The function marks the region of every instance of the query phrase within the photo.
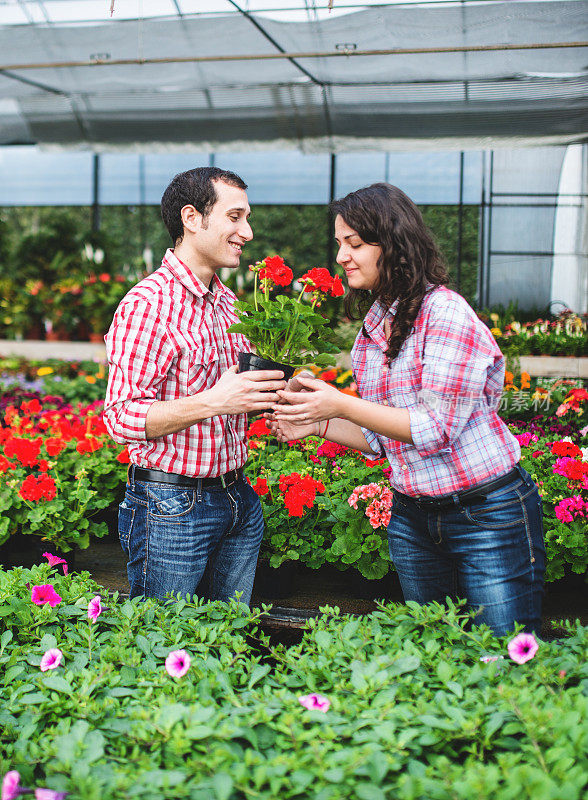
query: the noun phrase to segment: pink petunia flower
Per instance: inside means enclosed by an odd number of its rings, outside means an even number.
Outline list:
[[[330,706],[330,700],[324,696],[316,693],[312,693],[308,695],[299,697],[298,699],[301,705],[310,710],[317,710],[326,713]]]
[[[101,603],[101,596],[97,595],[89,602],[88,607],[88,618],[94,622],[96,622],[98,618],[101,614],[103,609]]]
[[[65,791],[58,791],[45,788],[36,788],[34,793],[35,797],[35,800],[63,800],[69,793]]]
[[[6,773],[3,779],[2,783],[1,800],[13,800],[21,793],[20,786],[20,776],[19,772],[15,770],[11,770]]]
[[[62,598],[56,592],[52,584],[45,584],[43,585],[39,585],[33,586],[31,597],[32,602],[38,605],[48,604],[52,607],[54,607],[61,602]]]
[[[539,646],[533,634],[525,633],[520,633],[509,642],[507,647],[510,658],[518,664],[523,664],[534,657],[537,651]]]
[[[63,564],[63,574],[66,575],[68,574],[68,566],[66,560],[58,557],[48,552],[43,553],[43,557],[47,559],[49,564],[52,567],[60,565],[58,564]]]
[[[191,660],[189,654],[184,650],[171,651],[165,660],[165,669],[171,677],[179,678],[186,674],[190,666]]]
[[[61,650],[57,648],[51,648],[45,652],[41,659],[40,668],[43,672],[57,668],[61,663],[63,658],[63,654]]]

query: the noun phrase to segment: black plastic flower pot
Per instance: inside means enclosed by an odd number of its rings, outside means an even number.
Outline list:
[[[238,373],[249,371],[260,370],[281,370],[284,374],[284,378],[287,382],[294,374],[295,368],[278,362],[263,358],[254,353],[247,352],[240,352],[238,356]],[[269,407],[258,412],[254,412],[254,415],[273,412],[273,408]]]
[[[284,374],[285,380],[289,380],[294,373],[295,368],[285,364],[268,359],[263,358],[252,352],[240,352],[238,356],[238,372],[252,371],[257,370],[281,370]]]
[[[397,573],[390,572],[380,579],[367,579],[356,569],[347,570],[348,582],[348,591],[351,596],[360,599],[372,599],[398,600],[402,601],[402,595],[399,582],[397,578]]]
[[[286,561],[276,568],[272,568],[267,561],[260,559],[257,565],[254,587],[254,592],[258,595],[265,599],[280,599],[292,595],[296,589],[299,562],[295,561]]]

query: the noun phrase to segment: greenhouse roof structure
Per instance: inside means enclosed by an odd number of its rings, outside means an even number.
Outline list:
[[[306,151],[358,149],[408,149],[425,146],[485,147],[501,142],[565,143],[585,140],[588,128],[588,4],[583,0],[460,0],[388,2],[337,0],[305,0],[111,0],[97,0],[0,0],[0,144],[36,144],[68,148],[80,145],[94,150],[143,147],[241,149],[294,146]]]

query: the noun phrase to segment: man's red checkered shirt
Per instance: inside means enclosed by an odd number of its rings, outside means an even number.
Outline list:
[[[425,296],[412,332],[404,343],[398,356],[389,365],[384,352],[387,345],[384,327],[386,316],[392,321],[397,303],[387,310],[377,302],[369,310],[364,323],[368,335],[358,334],[352,352],[352,366],[360,397],[371,401],[409,410],[412,444],[402,443],[361,428],[372,449],[388,458],[391,469],[389,477],[392,487],[409,496],[441,496],[472,487],[509,471],[520,459],[520,446],[497,413],[503,388],[505,369],[504,358],[491,333],[461,296],[445,287],[438,287]]]
[[[168,401],[196,394],[213,386],[229,367],[237,363],[239,351],[251,352],[250,342],[240,334],[229,334],[226,329],[238,319],[234,310],[235,295],[215,275],[209,290],[171,251],[167,250],[160,268],[143,280],[128,293],[118,308],[106,338],[109,367],[109,378],[104,415],[105,422],[111,436],[118,442],[128,444],[131,464],[196,477],[215,477],[242,466],[247,458],[246,434],[247,414],[214,416],[179,432],[150,440],[145,437],[145,421],[149,407],[155,401]]]

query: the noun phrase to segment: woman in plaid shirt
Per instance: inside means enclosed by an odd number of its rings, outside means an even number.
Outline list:
[[[518,464],[521,448],[497,413],[504,380],[505,361],[491,333],[461,296],[446,287],[449,279],[441,257],[416,205],[398,188],[381,182],[352,193],[333,204],[339,264],[343,267],[350,287],[345,309],[350,316],[369,308],[352,350],[352,364],[360,398],[348,396],[312,377],[298,376],[296,385],[278,393],[287,404],[276,407],[274,430],[283,441],[315,435],[388,459],[395,500],[388,529],[390,552],[400,578],[405,599],[425,603],[459,595],[480,611],[476,621],[486,623],[500,636],[521,622],[527,629],[539,632],[545,558],[542,529],[542,503],[535,483]]]

